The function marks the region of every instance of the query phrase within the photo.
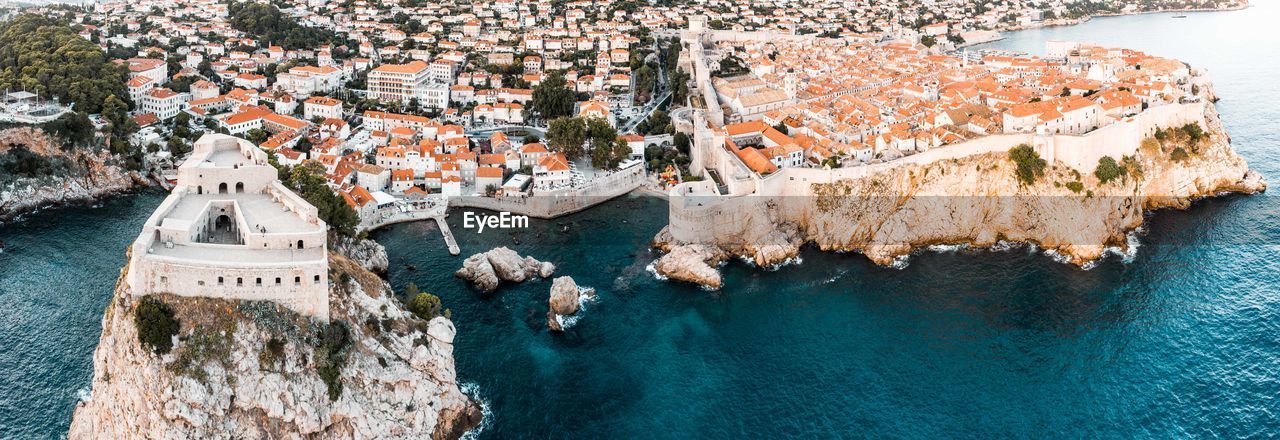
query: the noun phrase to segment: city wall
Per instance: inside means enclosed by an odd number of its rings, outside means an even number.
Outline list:
[[[1029,133],[992,135],[934,149],[884,163],[833,169],[803,168],[784,168],[768,176],[753,178],[754,190],[743,192],[731,187],[728,195],[722,195],[715,186],[707,181],[683,183],[672,188],[669,207],[669,231],[677,241],[695,243],[723,242],[723,238],[740,234],[755,221],[761,220],[760,213],[767,212],[770,202],[777,203],[779,197],[811,195],[813,183],[830,183],[845,179],[858,179],[910,165],[926,165],[934,162],[989,153],[1000,153],[1020,144],[1032,145],[1040,155],[1052,164],[1064,164],[1085,174],[1092,173],[1101,157],[1110,156],[1116,159],[1136,153],[1143,139],[1152,136],[1157,129],[1175,127],[1191,123],[1205,124],[1206,103],[1172,104],[1150,108],[1142,113],[1083,135],[1038,135]],[[735,182],[731,175],[743,165],[735,156],[724,148],[722,139],[710,136],[705,128],[694,131],[702,136],[695,136],[695,157],[701,156],[708,169],[715,169],[729,183]]]

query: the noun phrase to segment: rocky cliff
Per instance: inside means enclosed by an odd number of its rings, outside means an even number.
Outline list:
[[[331,253],[331,322],[322,323],[298,315],[272,303],[159,296],[181,325],[171,351],[160,356],[140,342],[134,312],[141,300],[130,297],[127,285],[118,281],[116,294],[104,314],[102,335],[95,355],[91,396],[77,404],[68,438],[457,438],[480,423],[481,413],[477,404],[460,390],[456,380],[452,350],[455,327],[445,316],[425,321],[404,310],[386,283],[353,260]]]
[[[724,211],[742,215],[734,232],[717,232],[715,243],[707,243],[761,266],[777,265],[797,255],[802,244],[812,243],[824,250],[861,252],[878,264],[889,265],[922,245],[961,244],[986,248],[1002,241],[1035,243],[1080,266],[1103,256],[1108,249],[1125,250],[1127,233],[1142,225],[1145,211],[1167,208],[1187,208],[1195,199],[1226,193],[1252,193],[1264,190],[1267,184],[1234,151],[1216,113],[1210,105],[1203,134],[1192,134],[1195,130],[1171,129],[1144,141],[1134,158],[1115,158],[1121,175],[1104,183],[1096,174],[1050,163],[1030,185],[1016,178],[1018,166],[1007,153],[991,153],[918,165],[905,165],[862,178],[810,184],[807,196],[741,197],[725,202],[743,205]],[[709,275],[718,259],[698,257],[712,254],[694,244],[674,242],[665,230],[654,239],[656,247],[671,251],[654,264],[657,274],[716,287],[720,277]]]
[[[0,180],[0,221],[4,221],[19,215],[48,206],[94,199],[132,189],[137,185],[146,185],[147,181],[142,176],[121,167],[112,155],[105,151],[65,151],[58,147],[58,142],[40,129],[24,127],[0,131],[0,154],[7,152],[16,145],[23,145],[33,153],[55,160],[66,167],[52,175],[36,177],[9,176]]]

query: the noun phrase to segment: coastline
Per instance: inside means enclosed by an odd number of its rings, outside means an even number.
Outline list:
[[[37,154],[49,158],[55,158],[74,163],[81,168],[62,175],[17,178],[0,188],[0,225],[17,221],[29,214],[52,208],[82,204],[94,204],[113,196],[152,186],[156,184],[136,171],[126,170],[116,163],[116,158],[106,151],[79,151],[71,153],[64,150],[61,142],[37,127],[19,127],[0,131],[0,147],[0,151],[7,150],[7,145],[25,145]]]

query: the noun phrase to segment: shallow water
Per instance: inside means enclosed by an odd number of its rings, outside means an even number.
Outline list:
[[[432,223],[401,224],[375,234],[392,256],[391,282],[398,289],[411,281],[440,296],[459,327],[455,350],[460,380],[484,399],[491,413],[479,437],[780,437],[784,436],[971,437],[1111,437],[1138,438],[1263,436],[1280,432],[1280,288],[1280,212],[1270,195],[1209,198],[1187,212],[1165,211],[1153,215],[1131,264],[1113,257],[1085,272],[1023,247],[1000,252],[924,252],[900,270],[876,267],[861,256],[804,250],[802,264],[765,272],[733,261],[724,268],[725,288],[714,292],[656,279],[644,269],[654,259],[646,244],[665,222],[666,205],[650,197],[629,197],[561,220],[537,221],[514,237],[505,231],[463,231],[459,210],[449,218],[464,255],[450,257]],[[0,306],[8,314],[0,330],[0,437],[56,437],[65,432],[77,394],[92,378],[91,354],[124,250],[161,196],[148,193],[112,200],[100,209],[74,208],[47,211],[0,232],[9,249],[0,254]],[[1097,19],[1081,26],[1023,31],[990,46],[1042,52],[1045,39],[1073,39],[1134,48],[1183,59],[1210,70],[1222,99],[1218,106],[1236,149],[1273,182],[1280,177],[1280,88],[1274,87],[1274,72],[1280,71],[1280,35],[1271,31],[1280,5],[1270,2],[1245,11],[1189,14],[1186,20],[1163,14]],[[545,329],[549,280],[504,286],[492,294],[478,294],[452,276],[463,256],[499,245],[555,263],[581,285],[595,287],[600,297],[566,333],[556,336]]]

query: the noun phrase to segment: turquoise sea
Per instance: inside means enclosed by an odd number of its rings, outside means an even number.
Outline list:
[[[690,437],[1115,438],[1268,437],[1280,430],[1280,212],[1271,195],[1208,198],[1189,210],[1154,213],[1132,263],[1112,258],[1086,272],[1023,247],[1001,252],[924,252],[902,270],[876,267],[860,256],[804,250],[802,264],[765,272],[734,262],[725,267],[726,287],[715,292],[655,279],[645,268],[654,259],[647,242],[665,223],[665,203],[650,197],[628,197],[567,218],[538,222],[514,235],[506,231],[466,232],[456,211],[450,220],[465,255],[500,245],[558,264],[559,272],[599,291],[599,297],[564,334],[553,334],[544,327],[549,281],[509,285],[492,294],[477,294],[451,275],[463,258],[448,255],[433,224],[402,224],[374,234],[391,255],[390,281],[399,289],[411,281],[440,296],[459,327],[455,350],[460,380],[485,402],[488,417],[479,437],[686,438]],[[102,207],[53,209],[0,229],[8,249],[0,257],[0,397],[0,438],[59,437],[65,432],[74,402],[89,384],[101,316],[128,244],[161,195],[145,193],[107,201]],[[1046,39],[1071,39],[1133,48],[1178,58],[1208,69],[1223,100],[1218,105],[1236,149],[1275,184],[1280,175],[1280,89],[1274,82],[1280,67],[1280,4],[1268,2],[1243,11],[1101,18],[1080,26],[1023,31],[988,46],[1040,52]]]

